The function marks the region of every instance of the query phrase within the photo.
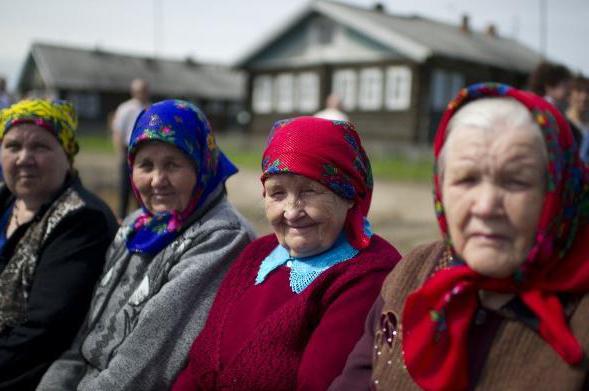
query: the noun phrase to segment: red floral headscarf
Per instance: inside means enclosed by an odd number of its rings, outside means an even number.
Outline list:
[[[512,277],[500,279],[483,276],[470,269],[464,262],[455,262],[433,274],[420,288],[408,296],[404,306],[402,324],[404,357],[408,372],[419,386],[427,390],[464,390],[469,385],[468,362],[468,331],[478,305],[478,293],[480,289],[517,295],[539,320],[539,334],[569,365],[579,365],[585,354],[568,326],[558,293],[589,293],[589,225],[587,221],[589,198],[589,170],[581,163],[573,136],[567,122],[557,110],[543,99],[531,93],[494,83],[475,84],[463,90],[449,105],[439,125],[434,144],[434,153],[437,162],[447,135],[447,126],[454,114],[468,102],[485,97],[512,97],[525,106],[541,129],[548,152],[547,179],[548,184],[533,247],[524,262]],[[454,257],[459,260],[452,247],[442,203],[441,179],[437,168],[434,177],[436,211],[440,228]]]
[[[353,201],[354,205],[348,212],[344,227],[350,244],[358,250],[369,246],[370,236],[365,227],[372,196],[373,182],[370,163],[361,143],[358,133],[350,122],[329,120],[313,117],[298,117],[276,122],[271,130],[263,156],[262,167],[262,183],[270,175],[288,173],[302,175],[322,184],[341,197]]]

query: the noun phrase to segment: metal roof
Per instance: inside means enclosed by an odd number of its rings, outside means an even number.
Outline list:
[[[315,13],[319,14],[360,33],[400,54],[416,62],[421,63],[434,56],[441,56],[526,72],[530,71],[542,60],[539,53],[512,39],[471,30],[467,32],[461,30],[459,26],[449,24],[418,16],[400,16],[373,9],[368,9],[328,0],[317,0],[310,3],[308,7],[285,23],[284,27],[268,38],[239,62],[239,66],[245,66],[274,42],[303,20]]]
[[[99,49],[83,49],[43,43],[34,43],[32,47],[27,62],[32,61],[37,67],[44,81],[49,88],[62,89],[113,91],[127,92],[131,79],[142,78],[149,82],[152,93],[157,95],[199,97],[212,99],[239,100],[244,96],[244,77],[242,73],[227,66],[200,63],[190,59],[176,60],[120,54]],[[25,75],[21,74],[19,87]]]

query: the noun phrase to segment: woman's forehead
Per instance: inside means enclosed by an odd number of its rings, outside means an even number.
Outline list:
[[[320,183],[312,179],[306,177],[302,175],[296,174],[282,173],[284,174],[278,174],[272,175],[267,178],[264,183],[267,186],[291,186],[293,187],[306,185],[309,186],[322,186]]]
[[[476,162],[487,157],[496,163],[503,163],[513,161],[520,161],[524,162],[533,161],[544,162],[546,154],[545,146],[541,135],[537,128],[530,126],[515,128],[496,129],[492,131],[485,129],[464,126],[456,128],[447,141],[446,160],[452,162],[466,157]]]
[[[18,139],[33,140],[53,140],[57,141],[56,137],[48,130],[35,124],[27,123],[23,123],[14,126],[10,128],[4,136],[4,140],[14,140]]]

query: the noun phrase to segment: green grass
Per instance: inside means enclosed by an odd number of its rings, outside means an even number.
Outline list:
[[[114,153],[114,148],[112,143],[111,138],[103,135],[82,135],[78,137],[78,142],[80,146],[80,150],[85,152],[104,153]]]
[[[433,166],[433,160],[424,158],[418,159],[410,159],[403,156],[392,158],[375,158],[371,160],[373,174],[376,179],[380,179],[413,182],[431,182]]]
[[[431,181],[432,173],[432,159],[424,157],[412,158],[398,154],[393,157],[389,156],[375,156],[371,158],[371,162],[373,174],[376,179],[401,181],[410,182],[427,182]],[[260,170],[260,166],[262,150],[261,142],[245,142],[234,137],[225,138],[221,136],[218,141],[224,152],[236,166],[252,170]],[[104,136],[92,135],[79,136],[78,140],[82,151],[98,153],[114,153],[111,139]]]

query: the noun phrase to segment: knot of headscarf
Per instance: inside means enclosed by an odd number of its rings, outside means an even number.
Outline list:
[[[269,175],[287,173],[302,175],[320,183],[342,198],[353,201],[354,205],[348,212],[344,227],[348,239],[353,247],[359,250],[368,247],[371,237],[365,230],[365,224],[371,201],[373,185],[372,171],[369,160],[362,146],[359,136],[352,123],[345,121],[328,120],[314,117],[299,117],[276,122],[271,130],[263,156],[262,165],[262,183]]]
[[[59,100],[53,100],[33,99],[31,100],[23,100],[11,106],[0,111],[0,140],[2,140],[9,129],[20,124],[33,124],[44,128],[54,134],[64,151],[71,162],[79,150],[79,148],[76,138],[76,131],[78,123],[76,112],[72,103],[67,101]]]
[[[437,162],[445,140],[449,122],[456,111],[470,101],[485,97],[510,97],[525,105],[540,128],[548,151],[547,178],[548,185],[533,245],[522,265],[511,277],[500,279],[483,276],[477,273],[460,260],[453,250],[442,202],[440,170],[436,167],[434,178],[435,207],[439,225],[451,253],[457,261],[436,272],[417,290],[408,296],[404,305],[402,323],[404,359],[409,373],[419,386],[427,390],[463,390],[469,387],[468,332],[478,305],[478,291],[483,290],[516,294],[539,319],[539,334],[570,365],[580,364],[584,356],[583,350],[570,329],[558,296],[558,292],[583,293],[589,291],[589,256],[586,249],[589,233],[587,222],[589,186],[589,171],[581,162],[570,128],[560,113],[543,99],[531,93],[494,83],[482,83],[463,89],[449,105],[438,128],[434,144],[434,153]]]
[[[196,182],[188,206],[182,211],[173,210],[153,214],[144,204],[137,189],[131,180],[132,189],[142,209],[131,225],[131,231],[127,238],[127,248],[132,252],[156,254],[177,237],[183,227],[184,222],[232,175],[236,173],[237,169],[218,147],[208,121],[200,109],[190,102],[179,100],[166,100],[154,104],[142,112],[137,119],[130,138],[128,153],[128,162],[131,173],[137,151],[141,144],[151,141],[159,141],[173,145],[181,151],[195,164]]]

